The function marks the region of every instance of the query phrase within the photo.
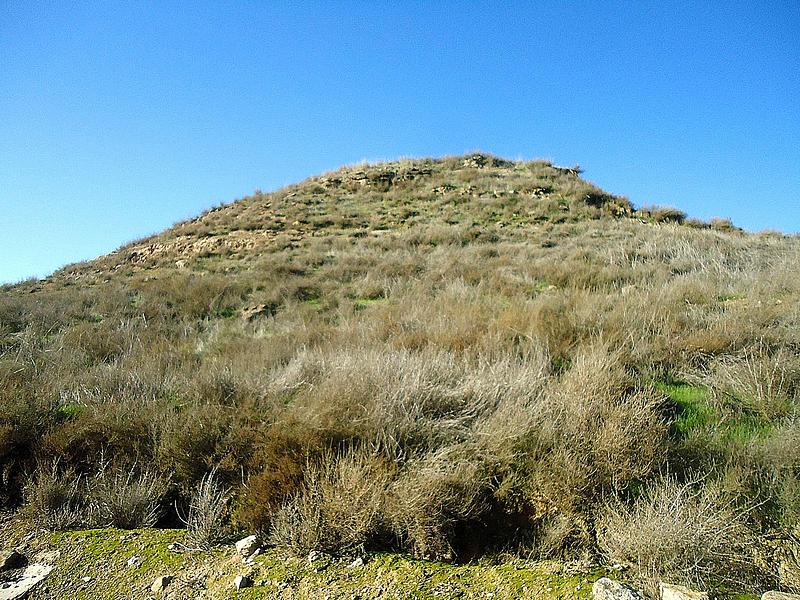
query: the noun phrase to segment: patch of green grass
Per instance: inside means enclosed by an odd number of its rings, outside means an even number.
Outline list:
[[[70,403],[61,406],[58,410],[59,416],[66,420],[77,417],[83,413],[87,410],[87,406],[85,404],[75,403]]]
[[[376,298],[361,298],[354,300],[354,309],[358,311],[362,310],[370,306],[384,304],[387,302],[387,298],[381,297]]]
[[[743,294],[722,294],[717,296],[717,300],[720,302],[731,302],[745,299],[747,297]]]
[[[677,406],[678,414],[672,426],[674,434],[681,439],[691,433],[706,437],[711,444],[720,448],[740,446],[754,439],[768,434],[772,429],[774,424],[757,416],[743,412],[723,411],[711,402],[710,392],[708,388],[677,381],[656,382],[655,387],[667,395]]]
[[[696,386],[681,382],[655,382],[656,388],[668,396],[675,402],[678,408],[678,415],[673,427],[676,434],[684,436],[693,430],[705,427],[712,423],[717,415],[716,410],[709,404],[709,390],[701,386]]]

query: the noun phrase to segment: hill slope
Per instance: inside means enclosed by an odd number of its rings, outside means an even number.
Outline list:
[[[400,549],[420,556],[463,560],[503,550],[543,558],[590,557],[597,561],[629,564],[642,577],[661,575],[694,583],[798,586],[796,565],[783,559],[800,511],[800,432],[795,416],[800,377],[800,285],[796,277],[800,246],[798,238],[740,232],[725,222],[686,222],[679,210],[640,210],[582,180],[575,169],[477,155],[349,167],[269,194],[257,193],[95,260],[64,268],[46,280],[4,287],[0,293],[0,460],[4,484],[2,502],[16,508],[26,499],[27,511],[47,527],[177,525],[193,503],[208,521],[206,531],[257,530],[293,552]],[[210,471],[232,497],[216,513],[193,496]]]

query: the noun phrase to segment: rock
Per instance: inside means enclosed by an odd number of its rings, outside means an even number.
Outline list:
[[[26,562],[26,557],[14,549],[10,551],[0,551],[0,571],[20,568],[24,566]]]
[[[133,556],[127,560],[126,565],[128,567],[136,566],[141,560],[141,558],[137,556]]]
[[[315,550],[313,550],[309,553],[308,558],[308,562],[312,564],[318,561],[319,560],[323,557],[323,553],[319,551]]]
[[[350,569],[362,567],[364,566],[364,562],[363,558],[359,557],[349,564],[347,568]]]
[[[595,600],[643,600],[643,596],[636,590],[622,583],[604,577],[596,581],[592,588],[592,598]]]
[[[235,544],[236,551],[239,555],[246,556],[251,556],[260,546],[260,542],[257,535],[251,535],[239,540]]]
[[[238,590],[245,588],[253,587],[253,580],[248,576],[244,575],[240,575],[235,578],[234,583],[235,588]]]
[[[704,592],[698,592],[682,586],[663,583],[660,583],[660,596],[661,600],[708,600],[708,594]]]
[[[792,594],[787,593],[778,591],[767,591],[761,596],[761,600],[800,600],[800,595]]]
[[[83,582],[88,583],[92,581],[92,577],[88,576],[84,576],[82,579]]]
[[[171,583],[173,577],[169,575],[165,575],[156,578],[150,588],[153,593],[156,594],[165,590],[167,586]]]
[[[45,579],[53,569],[54,567],[44,564],[36,563],[28,566],[19,578],[15,581],[4,583],[0,587],[0,600],[16,600],[26,597],[30,591]]]

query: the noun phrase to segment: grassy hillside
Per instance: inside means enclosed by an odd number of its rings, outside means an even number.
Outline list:
[[[582,180],[577,169],[477,155],[348,167],[272,193],[257,193],[92,261],[66,267],[47,279],[3,287],[0,296],[0,501],[51,528],[174,526],[188,520],[195,543],[211,545],[231,530],[260,531],[279,547],[295,553],[400,550],[422,557],[466,561],[500,551],[540,559],[585,558],[596,562],[628,564],[642,578],[664,576],[694,584],[798,587],[790,546],[800,515],[800,422],[795,418],[800,378],[800,239],[773,234],[742,233],[726,221],[696,222],[674,209],[638,209]]]

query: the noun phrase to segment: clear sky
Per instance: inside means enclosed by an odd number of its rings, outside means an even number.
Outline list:
[[[800,8],[797,0],[774,1],[478,2],[343,2],[69,2],[0,0],[0,282],[44,275],[69,262],[90,258],[259,188],[266,191],[351,162],[407,156],[433,156],[482,150],[510,158],[546,158],[560,164],[582,164],[586,177],[612,193],[629,196],[635,204],[674,204],[696,217],[728,216],[743,228],[800,232]]]

